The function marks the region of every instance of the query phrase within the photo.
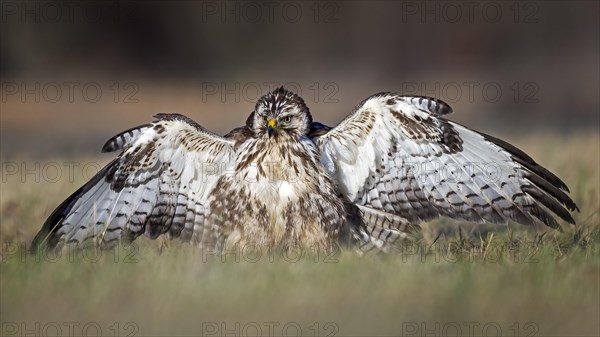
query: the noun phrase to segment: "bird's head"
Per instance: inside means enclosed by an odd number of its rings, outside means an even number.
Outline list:
[[[312,122],[312,118],[309,111],[302,98],[292,92],[280,87],[268,93],[260,98],[257,103],[253,112],[248,121],[248,125],[257,137],[266,137],[274,139],[296,139],[307,134]]]

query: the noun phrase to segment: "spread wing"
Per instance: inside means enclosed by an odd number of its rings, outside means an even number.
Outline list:
[[[152,238],[167,232],[173,237],[200,242],[203,236],[211,235],[213,229],[204,227],[204,218],[206,214],[211,191],[220,175],[229,170],[234,153],[232,141],[209,132],[189,118],[176,114],[157,114],[155,122],[128,130],[110,139],[103,147],[103,152],[121,151],[118,157],[112,161],[83,186],[63,202],[49,217],[33,241],[33,248],[43,245],[53,248],[68,244],[90,243],[100,247],[110,247],[121,241],[130,242],[143,233]]]
[[[453,110],[445,103],[434,98],[405,96],[389,93],[381,93],[365,99],[344,121],[329,131],[322,125],[314,127],[314,140],[321,150],[321,161],[338,185],[341,193],[361,207],[372,237],[377,229],[377,239],[385,241],[385,236],[392,236],[383,229],[401,230],[408,223],[417,223],[441,216],[478,222],[503,222],[510,219],[522,224],[532,224],[534,216],[550,227],[559,228],[558,224],[550,212],[570,223],[575,223],[569,212],[578,208],[566,193],[568,188],[559,178],[537,163],[521,150],[501,140],[472,130],[443,118]]]

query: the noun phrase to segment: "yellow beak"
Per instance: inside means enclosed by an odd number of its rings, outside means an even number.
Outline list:
[[[269,137],[271,137],[273,134],[275,130],[277,124],[275,119],[270,119],[267,125],[268,125],[267,129]]]

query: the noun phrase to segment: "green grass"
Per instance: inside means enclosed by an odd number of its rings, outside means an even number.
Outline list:
[[[420,335],[429,334],[444,335],[561,336],[567,335],[592,336],[600,334],[600,207],[599,134],[566,136],[538,135],[512,141],[566,181],[582,213],[573,214],[579,226],[545,234],[514,224],[498,232],[480,235],[467,224],[442,219],[427,226],[425,232],[415,234],[390,255],[359,257],[346,250],[334,256],[308,255],[298,260],[275,251],[253,263],[250,255],[227,255],[222,258],[207,255],[189,245],[173,242],[138,240],[133,247],[121,247],[109,252],[63,253],[61,258],[28,254],[25,248],[48,213],[83,180],[56,183],[10,180],[3,182],[0,234],[4,243],[0,268],[0,305],[1,335],[23,334],[32,329],[52,335],[58,325],[63,336],[68,335],[70,324],[75,335],[94,334],[99,327],[103,336],[126,335],[197,335],[256,334],[258,328],[262,335],[296,335],[297,329],[307,336]],[[435,229],[440,226],[462,229],[438,238]]]

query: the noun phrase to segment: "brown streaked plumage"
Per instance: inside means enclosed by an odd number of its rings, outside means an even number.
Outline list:
[[[575,223],[569,212],[577,209],[562,181],[522,151],[504,141],[472,130],[443,118],[453,110],[446,103],[432,98],[384,93],[371,96],[359,104],[335,129],[313,121],[308,108],[300,97],[280,87],[260,98],[245,124],[222,137],[211,133],[189,118],[176,114],[158,114],[154,122],[130,129],[110,139],[103,148],[104,152],[120,151],[119,155],[87,183],[68,198],[49,216],[33,242],[34,248],[43,245],[53,248],[87,243],[106,248],[121,242],[130,242],[143,233],[153,239],[163,234],[218,251],[247,245],[274,245],[286,248],[297,246],[327,248],[341,242],[349,243],[361,251],[386,250],[407,231],[408,226],[442,216],[478,222],[505,222],[509,219],[524,224],[533,224],[535,218],[554,228],[560,228],[552,213],[569,223]]]

